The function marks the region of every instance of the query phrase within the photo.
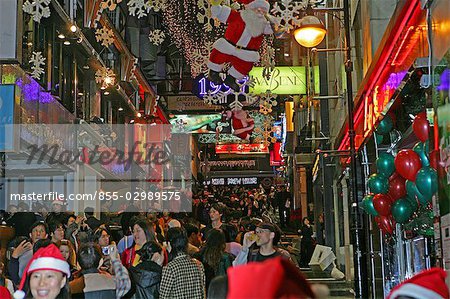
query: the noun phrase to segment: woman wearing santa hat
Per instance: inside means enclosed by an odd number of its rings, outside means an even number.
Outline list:
[[[18,289],[14,294],[14,299],[21,299],[25,298],[25,290],[27,290],[26,298],[41,299],[65,299],[70,298],[70,293],[68,283],[68,279],[71,273],[69,265],[64,258],[57,247],[53,243],[36,251],[26,267]]]

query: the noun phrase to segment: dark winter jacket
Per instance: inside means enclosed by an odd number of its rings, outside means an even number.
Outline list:
[[[129,270],[132,282],[132,288],[130,293],[133,294],[131,298],[136,299],[153,299],[159,298],[159,291],[162,274],[162,267],[152,261],[147,261],[139,263],[136,267],[130,267]]]

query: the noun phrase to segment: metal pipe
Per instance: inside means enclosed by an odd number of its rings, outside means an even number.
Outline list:
[[[354,264],[354,272],[355,294],[355,298],[368,298],[369,294],[368,289],[368,284],[363,281],[367,276],[367,267],[365,255],[365,246],[364,232],[362,229],[360,221],[360,212],[358,198],[356,168],[357,170],[356,157],[355,133],[353,113],[354,107],[353,96],[352,77],[353,65],[351,59],[350,21],[350,15],[349,0],[343,0],[344,23],[345,39],[345,60],[345,67],[347,91],[348,125],[348,130],[350,145],[350,169],[351,173],[350,178],[351,199],[354,218],[354,221],[352,230],[354,235],[353,242]]]
[[[331,99],[329,100],[334,99],[341,99],[344,97],[342,96],[336,95],[334,96],[319,96],[313,97],[313,100],[324,100]]]
[[[313,48],[312,47],[311,52],[339,52],[346,51],[349,49],[345,48],[325,48],[327,49],[319,48]]]

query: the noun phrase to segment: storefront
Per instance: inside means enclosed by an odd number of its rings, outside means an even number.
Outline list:
[[[434,113],[436,107],[433,86],[437,81],[441,84],[436,88],[442,99],[448,98],[448,89],[445,85],[449,80],[443,67],[439,67],[440,80],[433,79],[438,72],[433,72],[430,48],[432,43],[428,33],[431,23],[432,10],[422,6],[419,0],[399,2],[371,65],[356,95],[354,115],[356,142],[360,163],[357,171],[360,178],[359,207],[365,211],[363,218],[366,228],[368,277],[372,276],[371,291],[374,297],[386,296],[394,286],[424,269],[440,265],[445,250],[439,239],[439,211],[448,213],[448,196],[443,199],[445,188],[437,194],[437,174],[441,171],[434,154],[436,150],[446,144],[439,134],[437,122],[439,118],[439,127],[446,128],[438,113]],[[345,232],[353,225],[340,220],[359,216],[346,213],[348,206],[348,191],[344,172],[335,184],[335,195],[344,205],[336,205],[336,225],[343,227],[345,233],[341,236],[336,232],[336,250],[345,250],[346,255],[352,251],[348,246],[348,236]],[[344,125],[341,131],[341,140],[336,149],[342,151],[349,150],[348,126]],[[448,186],[444,171],[439,177],[440,185]],[[346,156],[339,161],[343,170],[348,161]],[[351,268],[350,260],[342,261],[338,262]],[[445,107],[441,112],[445,116]],[[444,57],[443,63],[448,64]]]

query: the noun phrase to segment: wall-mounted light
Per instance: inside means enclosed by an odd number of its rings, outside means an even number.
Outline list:
[[[108,76],[104,78],[104,82],[107,86],[108,85],[112,84],[112,78]]]
[[[105,91],[104,94],[105,96],[106,94],[106,96],[110,94],[110,92],[109,91]]]
[[[66,45],[70,45],[71,44],[70,41],[66,40],[66,42],[65,40],[63,44]]]
[[[324,38],[327,31],[321,21],[317,17],[313,16],[305,16],[300,20],[300,24],[299,28],[294,31],[294,36],[297,42],[301,45],[308,48],[314,47],[320,44]]]
[[[138,119],[139,118],[143,116],[142,115],[139,111],[137,114]]]
[[[74,33],[77,31],[77,26],[74,24],[73,23],[70,27],[70,31]]]
[[[65,35],[61,33],[59,33],[58,36],[58,38],[63,39],[65,38]]]
[[[121,106],[120,108],[119,106],[118,111],[123,111],[124,110]]]

